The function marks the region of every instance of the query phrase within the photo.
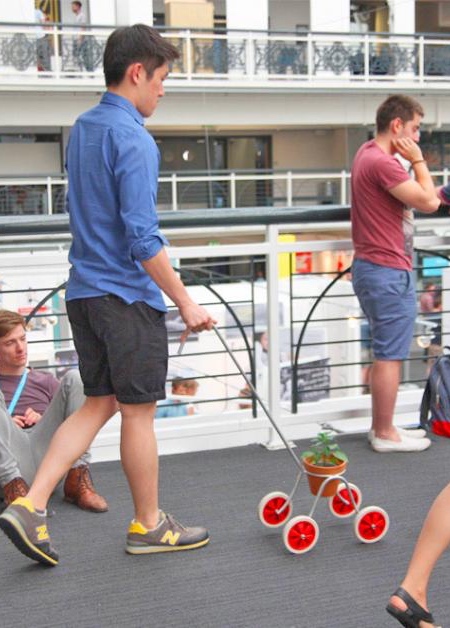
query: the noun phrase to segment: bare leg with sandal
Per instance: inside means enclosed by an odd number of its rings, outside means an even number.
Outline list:
[[[426,518],[417,542],[406,574],[401,586],[392,596],[386,610],[403,625],[409,628],[436,628],[437,624],[428,609],[427,594],[429,580],[437,561],[450,544],[450,484],[443,489],[434,502]]]

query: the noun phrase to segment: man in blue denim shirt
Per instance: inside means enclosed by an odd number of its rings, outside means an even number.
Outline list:
[[[157,399],[164,399],[168,352],[164,302],[161,290],[175,303],[186,326],[182,341],[188,333],[212,328],[215,322],[204,308],[193,302],[171,265],[164,246],[167,242],[159,231],[156,207],[159,154],[154,141],[144,127],[144,119],[152,114],[164,93],[163,82],[169,72],[169,63],[178,57],[178,51],[150,27],[139,24],[118,29],[109,36],[104,53],[104,69],[107,91],[98,106],[80,116],[72,130],[67,152],[67,167],[69,180],[68,205],[73,242],[70,252],[71,268],[67,291],[67,309],[78,354],[86,401],[81,408],[67,419],[55,435],[27,496],[14,501],[0,517],[0,526],[20,551],[32,559],[47,565],[57,565],[58,555],[51,544],[46,522],[46,504],[55,486],[76,458],[86,449],[100,429],[119,408],[122,416],[121,460],[131,491],[135,512],[128,530],[126,551],[133,554],[192,549],[205,545],[209,539],[208,531],[202,527],[186,528],[158,508],[158,457],[153,423]]]

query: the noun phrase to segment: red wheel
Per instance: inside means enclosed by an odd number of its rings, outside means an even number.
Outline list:
[[[362,500],[362,494],[360,490],[356,485],[349,483],[348,488],[344,482],[341,482],[338,487],[337,493],[328,499],[328,505],[332,514],[339,518],[346,518],[354,514],[355,510],[350,497],[350,492],[358,508]]]
[[[310,551],[317,543],[319,536],[319,527],[315,520],[308,516],[297,516],[287,523],[283,531],[283,539],[285,546],[291,553],[300,554]]]
[[[389,529],[389,517],[386,511],[376,506],[369,506],[362,509],[356,516],[354,524],[355,533],[358,539],[364,543],[374,543],[382,539]]]
[[[258,510],[259,518],[264,525],[271,528],[282,526],[288,520],[292,513],[292,503],[287,494],[280,492],[271,492],[261,499]]]

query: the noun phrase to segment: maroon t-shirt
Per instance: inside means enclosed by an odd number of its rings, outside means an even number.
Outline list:
[[[355,253],[355,258],[363,259],[379,265],[408,270],[412,270],[413,242],[413,212],[391,194],[389,190],[408,180],[410,176],[395,157],[384,152],[375,141],[371,140],[362,145],[354,159],[351,176],[352,202],[351,212],[352,234]]]
[[[23,415],[27,408],[31,408],[40,414],[44,413],[54,396],[59,387],[59,381],[50,373],[32,369],[29,370],[27,380],[13,413],[15,415]],[[0,375],[0,389],[4,395],[7,407],[12,399],[22,376],[8,375]]]

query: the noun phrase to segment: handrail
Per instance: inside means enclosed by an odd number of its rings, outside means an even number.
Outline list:
[[[282,208],[260,207],[221,210],[217,209],[180,210],[176,212],[161,212],[158,217],[161,228],[190,228],[223,225],[265,225],[277,223],[295,223],[324,222],[349,219],[349,207],[336,205],[321,205],[302,208]],[[65,214],[48,216],[16,216],[12,222],[9,216],[0,216],[0,236],[17,235],[64,234],[69,233],[69,216]]]
[[[350,223],[350,205],[317,205],[305,207],[256,207],[235,209],[231,208],[209,209],[182,210],[175,212],[160,212],[159,217],[159,222],[162,229],[186,229],[215,227],[264,226],[275,224],[300,224],[304,225],[332,223]],[[50,236],[57,236],[70,239],[69,218],[67,214],[47,216],[15,216],[12,222],[10,216],[0,216],[0,240],[8,241],[13,238],[27,238],[34,241],[45,240]],[[422,222],[439,219],[448,219],[448,208],[433,214],[418,214],[417,218]]]
[[[256,387],[256,368],[251,346],[243,324],[231,305],[227,301],[214,287],[211,281],[206,281],[196,276],[188,269],[176,269],[189,283],[205,287],[230,314],[243,341],[248,361],[252,386]],[[295,350],[292,362],[292,382],[297,382],[298,378],[299,358],[307,328],[310,322],[313,322],[313,314],[334,285],[352,269],[349,267],[337,273],[328,283],[320,293],[314,296],[314,300],[309,310],[301,321],[295,321],[302,323],[296,343],[291,347]],[[46,293],[25,317],[27,324],[36,316],[46,318],[47,314],[40,314],[41,308],[56,294],[65,288],[66,281],[51,290],[45,289]],[[291,391],[291,414],[297,414],[299,401],[297,386],[293,385]],[[427,255],[437,256],[449,262],[450,256],[438,252],[415,247],[415,251]],[[327,317],[316,321],[333,323],[342,319]],[[253,398],[253,417],[257,416],[256,411],[255,398]],[[336,363],[333,367],[343,366]],[[333,390],[339,390],[336,385]],[[347,366],[354,365],[346,362]],[[64,341],[71,340],[65,337]],[[361,337],[356,341],[361,342]],[[330,346],[334,343],[327,342]],[[291,299],[294,297],[291,291]],[[291,319],[291,325],[295,322]],[[335,296],[343,296],[345,296],[341,294]]]
[[[255,281],[254,269],[235,274],[230,270],[226,281],[215,275],[209,282],[241,319],[249,340],[265,326],[269,339],[269,360],[265,364],[265,380],[261,379],[261,360],[256,361],[257,384],[261,387],[268,385],[270,413],[291,424],[313,422],[325,416],[327,421],[354,416],[363,416],[368,408],[368,399],[362,392],[360,338],[357,322],[360,318],[355,299],[348,282],[322,300],[320,317],[316,308],[311,324],[315,329],[307,339],[304,334],[298,373],[308,374],[299,394],[304,394],[293,419],[286,402],[289,389],[283,378],[283,401],[280,405],[281,379],[283,373],[295,382],[291,361],[303,323],[314,303],[335,275],[327,272],[315,272],[309,277],[297,270],[293,288],[289,289],[284,261],[293,254],[308,252],[313,256],[321,251],[345,253],[346,266],[351,256],[352,246],[346,222],[341,239],[317,240],[314,233],[310,238],[286,242],[277,237],[279,233],[306,234],[311,227],[310,222],[300,222],[303,210],[282,208],[280,215],[292,222],[277,221],[277,209],[255,208],[248,211],[248,220],[254,220],[255,210],[261,210],[262,218],[271,228],[265,227],[266,237],[254,239],[254,226],[243,227],[238,242],[214,246],[186,244],[174,237],[176,244],[169,249],[170,259],[177,259],[188,271],[201,260],[198,272],[204,269],[206,260],[213,266],[226,257],[230,266],[235,261],[239,268],[264,258],[266,263],[266,281]],[[9,309],[22,309],[25,314],[55,285],[60,283],[68,271],[67,250],[60,247],[55,251],[43,229],[41,236],[45,246],[35,247],[18,247],[9,251],[2,245],[3,306]],[[177,356],[173,338],[171,355],[175,370],[187,366],[206,379],[211,378],[218,396],[207,395],[198,402],[207,404],[225,400],[224,412],[233,411],[241,386],[239,378],[224,362],[216,361],[217,347],[208,336],[200,335],[198,346],[190,345],[185,357]],[[55,317],[65,315],[58,296],[50,308],[36,312],[35,320],[43,320],[42,329],[38,325],[31,349],[35,360],[48,365],[56,353],[44,343],[58,342],[57,350],[70,349],[67,331],[63,323],[54,333]],[[413,383],[414,390],[406,388],[399,393],[398,407],[407,412],[419,397],[426,365],[422,367],[423,357],[416,345],[415,353],[405,366],[408,371],[404,381]],[[192,277],[188,277],[188,288],[196,299],[206,307],[217,307],[221,329],[236,328],[236,321],[224,309],[217,296],[195,285]],[[447,236],[430,234],[427,224],[426,231],[415,238],[416,246],[429,251],[450,251],[450,240]],[[242,352],[246,372],[252,372],[247,348],[237,331],[230,332],[235,352]],[[330,378],[329,395],[316,404],[309,390],[315,386],[322,391],[326,377]],[[197,230],[208,211],[186,212],[186,223]],[[280,303],[284,313],[281,317],[270,314],[266,323],[261,309],[254,308],[253,304],[269,309]],[[216,234],[228,212],[223,210],[209,231]],[[299,371],[311,359],[313,373],[325,375],[318,383],[307,370]],[[328,345],[325,354],[331,361],[322,367],[322,352],[315,349],[320,344]],[[244,423],[254,413],[248,412],[238,417],[238,424],[246,429]],[[229,416],[220,418],[214,411],[214,420],[225,425]],[[50,222],[67,221],[67,216],[49,217]],[[443,295],[448,294],[449,287],[444,285],[448,271],[443,275]],[[318,210],[331,214],[336,208],[322,207]],[[279,391],[273,390],[272,383],[280,380]],[[293,325],[293,336],[288,340],[290,320]],[[252,349],[257,357],[259,346],[254,341]],[[326,333],[317,333],[317,328],[326,328]],[[449,325],[444,318],[443,334]],[[34,217],[40,220],[44,229],[45,220],[41,217]],[[189,226],[186,227],[184,236],[189,237]],[[289,341],[289,355],[284,353]],[[259,429],[256,421],[251,429]],[[61,241],[61,236],[57,235],[56,243]],[[55,280],[51,282],[53,268]],[[346,328],[342,334],[340,325]],[[409,378],[412,369],[416,373]]]
[[[335,205],[347,206],[350,201],[349,183],[352,175],[349,171],[343,169],[339,171],[314,171],[302,172],[291,170],[239,172],[224,171],[212,173],[184,173],[160,174],[158,207],[163,216],[169,211],[179,211],[192,205],[200,209],[214,204],[222,213],[225,206],[247,209],[249,204],[258,206],[258,212],[267,204],[289,207],[308,206],[319,204],[328,206]],[[64,212],[65,187],[68,181],[63,173],[59,175],[0,177],[0,215],[22,215],[60,214]],[[444,185],[448,182],[450,172],[448,168],[431,171],[431,175]],[[257,189],[246,193],[245,182],[251,183],[257,181],[267,183],[263,192],[259,193]],[[23,192],[19,203],[16,195]]]
[[[251,78],[251,89],[270,85],[274,88],[299,87],[308,90],[347,86],[353,89],[375,87],[390,81],[406,86],[419,86],[425,82],[429,88],[435,86],[440,89],[450,82],[450,58],[447,39],[440,33],[423,34],[305,32],[300,33],[264,31],[172,29],[164,28],[160,32],[180,50],[180,58],[174,62],[172,72],[166,83],[171,86],[196,83],[205,87],[223,85],[224,79],[239,89],[248,90]],[[46,62],[39,67],[38,40],[36,36],[39,27],[33,23],[13,24],[1,23],[0,28],[0,41],[5,52],[0,72],[0,84],[14,84],[15,89],[23,89],[32,84],[67,88],[67,80],[73,86],[90,91],[98,89],[98,83],[103,84],[102,61],[104,46],[112,28],[92,25],[83,29],[84,45],[78,49],[72,45],[81,27],[74,24],[49,24],[46,34],[49,45]]]

